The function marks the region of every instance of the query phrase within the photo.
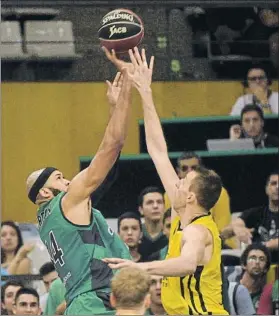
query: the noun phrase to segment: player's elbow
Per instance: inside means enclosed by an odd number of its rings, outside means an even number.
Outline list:
[[[197,264],[196,264],[192,262],[190,262],[185,268],[185,275],[190,275],[194,274],[197,268]]]
[[[181,277],[185,277],[187,275],[191,275],[195,273],[197,266],[197,264],[193,261],[187,260],[183,260],[183,258],[182,257],[179,263],[178,261],[178,266],[179,276]]]

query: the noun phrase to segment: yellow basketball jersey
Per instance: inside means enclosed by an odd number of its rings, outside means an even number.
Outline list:
[[[213,238],[213,253],[210,261],[205,266],[198,266],[194,274],[183,278],[177,277],[171,277],[164,279],[162,290],[162,302],[166,311],[171,315],[178,314],[184,314],[194,315],[198,314],[205,315],[228,315],[222,303],[222,285],[221,262],[221,240],[219,235],[218,229],[210,214],[196,218],[191,222],[193,223],[205,226],[211,233]],[[178,216],[174,221],[172,227],[167,258],[172,258],[180,256],[181,250],[182,233],[180,230],[179,232],[180,224]]]
[[[178,315],[176,314],[184,315],[188,315],[189,311],[188,306],[185,300],[181,294],[181,277],[165,277],[162,282],[161,295],[162,301],[164,308],[169,315]],[[165,259],[174,258],[180,256],[181,251],[182,233],[180,229],[180,220],[177,216],[171,224],[171,228],[169,240],[169,246],[167,255]]]

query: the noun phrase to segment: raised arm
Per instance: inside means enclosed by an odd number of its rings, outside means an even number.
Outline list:
[[[119,154],[117,159],[113,166],[102,183],[100,185],[91,195],[91,197],[92,207],[97,208],[97,206],[99,202],[107,193],[113,184],[115,182],[118,175],[118,167],[119,162],[120,154]],[[110,118],[112,116],[116,106],[117,102],[123,83],[123,76],[121,76],[121,72],[118,72],[113,82],[113,83],[106,81],[108,87],[107,92],[107,96],[108,102],[110,106]]]
[[[134,74],[132,75],[133,85],[136,87],[140,94],[142,101],[144,116],[144,122],[146,138],[147,149],[154,163],[158,173],[172,205],[173,205],[175,193],[175,185],[178,183],[179,179],[169,159],[168,154],[167,146],[160,121],[154,105],[151,86],[154,58],[152,55],[150,65],[148,66],[145,55],[145,51],[143,48],[141,57],[137,48],[135,48],[134,53],[130,50],[129,52],[131,60],[134,66],[135,70]],[[172,213],[172,218],[175,216]]]
[[[101,144],[94,158],[91,162],[88,168],[85,169],[76,176],[74,178],[71,182],[67,193],[63,199],[63,206],[64,212],[79,204],[88,198],[98,187],[104,180],[110,170],[115,162],[124,144],[125,139],[127,135],[129,110],[131,101],[131,82],[128,77],[126,68],[122,69],[123,82],[121,90],[114,110],[105,132],[105,134]]]

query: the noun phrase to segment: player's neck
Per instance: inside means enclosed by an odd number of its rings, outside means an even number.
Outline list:
[[[153,238],[160,234],[161,233],[163,228],[163,224],[162,221],[150,221],[146,219],[145,222],[145,227],[149,235]]]
[[[207,215],[208,214],[204,211],[205,210],[201,208],[189,209],[187,208],[185,212],[182,217],[183,225],[186,226],[190,224],[193,220],[199,217]]]
[[[134,262],[138,262],[140,260],[141,256],[138,251],[138,247],[133,247],[135,248],[129,248],[130,253]]]
[[[269,203],[269,210],[272,212],[278,212],[279,208],[279,201],[274,201],[270,200]]]
[[[115,316],[116,315],[120,315],[118,316],[125,315],[143,315],[145,314],[145,310],[144,308],[140,308],[138,309],[117,309]]]
[[[151,303],[150,308],[150,309],[152,312],[152,314],[157,315],[164,315],[166,313],[164,309],[162,304],[157,304]]]

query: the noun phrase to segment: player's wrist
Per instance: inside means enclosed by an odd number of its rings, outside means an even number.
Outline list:
[[[139,86],[138,90],[141,96],[143,96],[148,95],[148,96],[152,95],[152,90],[150,86],[148,85],[144,85],[140,87]]]

